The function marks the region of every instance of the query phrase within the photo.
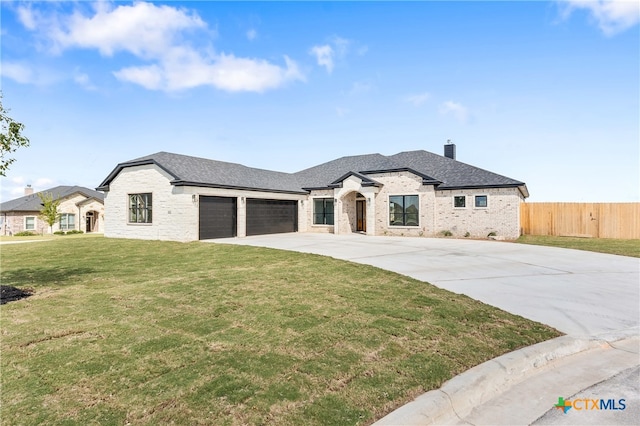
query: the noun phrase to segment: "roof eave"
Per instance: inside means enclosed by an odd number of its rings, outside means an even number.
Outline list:
[[[307,195],[308,191],[301,189],[300,191],[292,190],[273,189],[265,188],[259,188],[239,186],[208,183],[189,181],[179,180],[178,179],[170,181],[170,184],[176,186],[191,186],[196,187],[217,188],[224,189],[241,190],[257,192],[263,192],[280,193],[302,195]]]
[[[87,198],[76,203],[76,206],[80,206],[94,200],[104,204],[104,201],[96,197],[92,196],[88,196]]]
[[[471,185],[446,185],[438,187],[438,190],[444,190],[467,189],[479,189],[502,188],[518,188],[522,191],[521,187],[524,187],[527,194],[529,193],[526,190],[526,185],[520,181],[516,183],[506,184],[493,184]]]
[[[400,168],[387,169],[377,170],[369,170],[359,172],[362,174],[374,174],[385,173],[404,172],[408,172],[423,178],[423,183],[428,185],[433,184],[438,184],[442,183],[442,182],[432,177],[408,167],[402,167]]]
[[[119,163],[105,179],[96,189],[98,191],[108,192],[111,181],[125,168],[146,165],[155,165],[170,175],[175,179],[179,178],[171,171],[153,159],[145,159],[143,160],[131,161],[123,163]]]

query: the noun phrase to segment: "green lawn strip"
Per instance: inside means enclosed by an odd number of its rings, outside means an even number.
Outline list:
[[[559,247],[597,252],[635,257],[640,257],[640,240],[636,239],[613,239],[591,238],[565,237],[523,235],[515,242],[526,244]]]
[[[558,336],[558,331],[419,281],[379,269],[320,256],[241,246],[86,238],[57,240],[47,243],[2,246],[1,283],[35,291],[31,297],[1,306],[1,405],[3,424],[165,424],[367,424],[471,367],[509,351]]]
[[[91,238],[103,238],[103,234],[96,234],[90,233],[88,234],[85,233],[81,234],[59,235],[50,234],[27,236],[0,236],[0,242],[32,241],[45,241],[63,239]]]

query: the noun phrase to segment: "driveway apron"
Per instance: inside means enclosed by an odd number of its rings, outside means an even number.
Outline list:
[[[640,319],[640,259],[575,250],[503,242],[437,238],[375,237],[357,234],[347,235],[293,233],[211,240],[217,243],[249,245],[318,254],[378,267],[412,277],[451,291],[463,294],[504,310],[551,326],[566,334],[577,337],[596,336],[600,334],[625,333],[636,334]]]

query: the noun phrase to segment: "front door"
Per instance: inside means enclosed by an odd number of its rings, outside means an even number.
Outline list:
[[[93,230],[94,222],[93,223],[94,217],[94,212],[90,211],[86,213],[85,232],[89,233],[94,231]]]
[[[366,232],[366,200],[356,200],[356,204],[357,222],[356,231],[361,232]]]

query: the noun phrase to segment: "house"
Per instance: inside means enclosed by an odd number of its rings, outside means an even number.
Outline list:
[[[39,217],[42,206],[40,198],[30,185],[25,188],[25,195],[19,198],[1,203],[0,208],[0,225],[2,235],[12,235],[18,232],[31,231],[41,234],[59,231],[79,230],[85,232],[102,233],[104,228],[104,194],[91,189],[79,186],[59,186],[42,191],[45,194],[51,194],[55,200],[61,200],[58,209],[60,216],[56,224],[50,229],[49,225]]]
[[[529,195],[526,185],[522,182],[460,162],[455,159],[455,144],[446,144],[444,156],[421,150],[400,153],[389,156],[374,154],[344,157],[294,173],[285,173],[247,167],[243,165],[163,152],[157,153],[118,164],[96,190],[105,191],[105,236],[112,237],[184,241],[288,232],[318,232],[344,234],[359,232],[367,235],[436,236],[446,231],[456,236],[485,237],[491,233],[513,240],[520,235],[519,213],[520,203]]]

